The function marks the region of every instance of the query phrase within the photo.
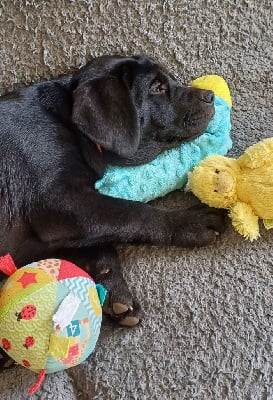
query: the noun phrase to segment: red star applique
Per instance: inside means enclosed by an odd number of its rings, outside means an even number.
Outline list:
[[[37,283],[36,277],[37,273],[32,273],[24,272],[20,279],[17,280],[18,283],[19,281],[22,285],[24,289],[25,288],[29,285],[35,283]]]

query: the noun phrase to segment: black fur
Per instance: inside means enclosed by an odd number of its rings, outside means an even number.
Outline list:
[[[146,243],[154,245],[198,246],[207,245],[215,240],[215,231],[221,232],[223,228],[223,217],[218,211],[203,207],[177,211],[161,210],[145,204],[110,198],[97,193],[93,188],[94,182],[101,176],[108,162],[124,165],[140,164],[155,158],[162,150],[176,146],[181,142],[190,140],[203,132],[214,112],[212,92],[181,86],[164,68],[145,56],[125,57],[104,56],[95,59],[74,74],[46,82],[36,84],[0,98],[0,170],[1,174],[0,233],[0,254],[11,253],[18,266],[38,259],[61,256],[77,262],[91,272],[97,281],[103,281],[109,289],[111,300],[125,303],[137,309],[123,280],[118,259],[113,246],[120,243]],[[97,144],[101,145],[102,153],[98,152]]]

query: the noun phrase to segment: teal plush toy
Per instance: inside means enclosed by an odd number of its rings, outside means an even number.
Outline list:
[[[132,167],[128,167],[108,166],[102,179],[96,182],[95,188],[101,193],[113,197],[131,200],[146,202],[165,195],[170,192],[184,187],[187,181],[188,174],[201,160],[209,155],[214,154],[225,155],[232,146],[232,142],[230,136],[231,125],[230,120],[230,115],[232,103],[228,86],[225,80],[221,77],[217,75],[207,75],[194,80],[191,84],[192,87],[212,90],[215,95],[215,113],[206,130],[203,134],[191,142],[183,144],[176,148],[164,152],[158,156],[155,160],[143,165]]]

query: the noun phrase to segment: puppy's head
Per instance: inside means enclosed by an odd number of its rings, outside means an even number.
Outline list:
[[[214,97],[213,92],[180,85],[170,73],[156,62],[144,56],[126,57],[118,57],[104,56],[95,59],[75,74],[73,78],[73,111],[72,118],[74,123],[91,141],[100,145],[108,162],[121,165],[135,165],[147,162],[155,158],[159,153],[196,137],[204,132],[214,113],[213,101]]]

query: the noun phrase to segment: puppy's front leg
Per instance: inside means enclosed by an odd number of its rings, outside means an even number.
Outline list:
[[[116,199],[102,195],[85,186],[85,190],[79,191],[69,191],[64,188],[50,191],[50,196],[43,200],[43,206],[35,207],[30,216],[30,221],[32,229],[42,242],[48,243],[51,248],[63,248],[86,247],[108,243],[145,243],[155,245],[172,245],[190,247],[208,245],[214,241],[216,232],[222,233],[224,229],[224,217],[221,211],[202,206],[188,209],[171,211],[158,209],[142,203]]]

